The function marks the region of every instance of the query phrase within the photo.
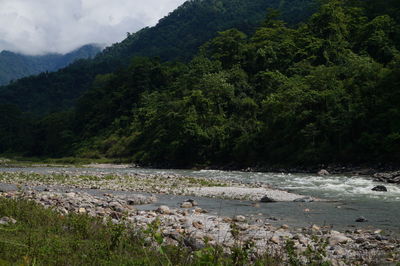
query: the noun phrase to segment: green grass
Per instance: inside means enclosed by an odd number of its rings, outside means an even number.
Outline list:
[[[101,158],[97,159],[89,158],[69,157],[57,158],[28,157],[17,156],[13,155],[7,155],[1,156],[0,154],[0,166],[4,165],[23,166],[27,167],[28,166],[42,165],[45,164],[52,165],[73,166],[77,166],[88,165],[93,163],[102,164],[128,164],[132,162],[128,159],[115,159]]]
[[[13,225],[0,225],[0,265],[242,265],[246,264],[267,265],[277,265],[279,261],[268,256],[257,257],[250,259],[250,251],[244,247],[235,248],[230,255],[223,252],[222,248],[209,246],[199,251],[192,251],[182,244],[177,246],[166,245],[157,223],[153,223],[145,230],[136,230],[133,226],[117,225],[84,215],[71,214],[66,216],[62,216],[52,210],[43,208],[35,203],[23,200],[0,199],[0,217],[12,217],[18,221]]]

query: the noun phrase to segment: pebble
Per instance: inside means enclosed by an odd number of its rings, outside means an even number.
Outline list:
[[[0,225],[7,225],[16,224],[17,222],[16,220],[10,217],[2,217],[0,220]]]
[[[351,240],[351,239],[345,236],[345,235],[340,234],[336,234],[332,236],[331,236],[329,240],[329,245],[334,246],[338,244],[344,244]]]
[[[193,206],[191,202],[184,202],[179,206],[182,208],[192,208]]]
[[[239,215],[235,216],[233,220],[236,222],[245,222],[246,221],[246,217],[242,215]]]
[[[164,214],[170,214],[171,212],[169,207],[164,205],[160,205],[162,206],[159,206],[156,210],[157,213]]]
[[[367,222],[368,221],[365,217],[361,216],[359,217],[354,221],[357,222],[361,222],[359,223],[363,222]]]

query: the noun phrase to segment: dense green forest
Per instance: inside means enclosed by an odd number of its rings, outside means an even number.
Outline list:
[[[252,33],[263,20],[267,9],[272,8],[281,10],[281,18],[291,24],[297,23],[310,15],[315,8],[314,0],[190,0],[160,21],[156,26],[144,29],[136,33],[129,33],[125,40],[109,47],[92,60],[81,60],[55,73],[42,74],[19,80],[8,86],[0,88],[0,103],[17,105],[22,111],[42,115],[72,107],[81,94],[89,89],[96,75],[110,73],[128,65],[132,56],[142,56],[159,57],[162,61],[173,60],[188,61],[195,55],[199,47],[210,39],[216,36],[217,32],[231,28],[236,28],[247,33]]]
[[[96,76],[90,88],[79,100],[75,108],[63,112],[53,113],[38,121],[10,105],[3,105],[0,120],[0,150],[39,156],[69,156],[127,158],[140,164],[170,167],[189,167],[199,165],[234,165],[238,167],[275,164],[290,165],[326,163],[354,163],[397,162],[400,158],[400,1],[356,0],[352,1],[326,0],[306,22],[295,25],[282,22],[274,10],[269,11],[261,26],[255,32],[246,32],[236,29],[225,30],[201,46],[196,56],[188,62],[165,62],[158,58],[134,57],[128,67]]]
[[[95,45],[85,45],[69,53],[63,55],[61,54],[50,54],[33,56],[20,54],[7,51],[2,51],[0,54],[0,85],[5,85],[12,81],[14,81],[23,77],[34,75],[44,72],[53,72],[65,67],[70,64],[79,59],[85,59],[95,57],[101,50],[101,48]]]

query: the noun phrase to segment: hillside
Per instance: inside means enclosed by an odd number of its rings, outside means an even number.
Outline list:
[[[53,72],[65,67],[77,60],[91,58],[95,57],[101,50],[98,46],[92,45],[86,45],[64,55],[60,54],[49,54],[37,56],[32,56],[15,53],[8,51],[4,51],[0,52],[0,85],[6,85],[10,82],[27,76],[36,75],[43,72]]]
[[[303,24],[290,27],[272,15],[251,35],[235,29],[225,30],[203,45],[194,58],[187,63],[165,62],[158,59],[139,57],[134,59],[129,66],[112,73],[97,76],[90,89],[82,96],[74,109],[52,114],[38,121],[33,120],[9,106],[3,106],[0,150],[22,151],[29,155],[46,156],[79,156],[91,158],[123,158],[145,165],[173,167],[212,166],[231,165],[242,167],[261,165],[309,165],[333,163],[346,164],[359,164],[398,163],[400,158],[400,79],[400,22],[390,14],[397,14],[400,7],[392,5],[388,11],[371,8],[373,2],[366,7],[336,0],[329,0]]]
[[[14,104],[22,110],[38,114],[44,114],[71,107],[79,96],[90,87],[96,75],[112,72],[128,64],[133,56],[142,56],[159,57],[163,60],[188,60],[193,57],[199,46],[216,35],[218,31],[234,28],[250,33],[264,20],[268,8],[276,8],[281,10],[282,18],[292,24],[299,22],[309,16],[314,9],[314,0],[290,0],[285,1],[277,0],[193,0],[187,2],[163,19],[154,27],[144,29],[136,33],[129,35],[127,39],[106,49],[93,60],[82,60],[70,66],[55,73],[48,73],[22,79],[8,86],[0,87],[0,103]]]

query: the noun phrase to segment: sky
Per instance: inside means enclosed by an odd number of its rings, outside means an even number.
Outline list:
[[[144,27],[155,25],[159,19],[167,15],[186,0],[0,0],[0,51],[5,50],[33,55],[48,53],[66,53],[83,45],[93,43],[104,45],[109,45],[123,40],[128,32],[133,33]]]

